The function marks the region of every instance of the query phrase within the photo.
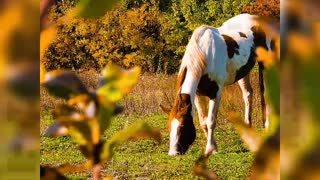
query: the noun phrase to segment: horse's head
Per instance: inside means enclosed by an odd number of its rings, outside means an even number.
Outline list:
[[[190,98],[190,95],[186,94],[180,94],[178,98],[175,102],[173,108],[171,108],[171,110],[160,105],[163,111],[167,113],[169,115],[169,119],[167,124],[170,136],[170,142],[169,153],[168,153],[170,156],[179,155],[185,154],[189,147],[194,141],[196,136],[196,132],[192,116],[192,106]]]

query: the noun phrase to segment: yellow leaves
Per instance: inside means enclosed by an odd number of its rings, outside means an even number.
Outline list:
[[[123,61],[125,66],[129,67],[133,65],[131,64],[141,64],[136,62],[138,62],[145,61],[144,56],[140,55],[139,53],[135,52],[136,53],[132,53],[125,55],[125,56]]]
[[[115,65],[108,65],[102,72],[102,79],[100,82],[99,88],[97,91],[98,96],[101,96],[113,102],[117,102],[118,101],[124,96],[130,92],[130,91],[137,82],[141,71],[141,67],[135,67],[129,70],[124,70],[119,67]]]
[[[275,62],[275,56],[274,52],[268,51],[261,47],[258,47],[256,50],[256,52],[258,56],[258,60],[263,62],[264,66],[267,68],[271,67]]]
[[[40,63],[40,68],[39,66],[40,70],[40,84],[43,83],[43,82],[45,78],[45,71],[44,67],[42,63]]]
[[[0,12],[0,24],[2,25],[0,33],[0,80],[6,76],[2,73],[6,72],[4,68],[6,64],[10,60],[9,53],[11,50],[9,52],[9,46],[7,46],[11,43],[9,42],[12,32],[13,32],[20,26],[21,26],[23,18],[22,13],[22,9],[23,7],[18,3],[11,3],[10,6]]]
[[[274,47],[271,51],[267,51],[267,50],[261,47],[257,47],[256,52],[258,57],[257,60],[263,62],[264,66],[268,69],[269,68],[273,65],[279,64],[280,62],[280,29],[279,22],[272,21],[264,18],[258,17],[260,18],[255,19],[255,20],[267,35],[267,36],[271,38],[271,46],[273,46],[272,41],[274,41]]]

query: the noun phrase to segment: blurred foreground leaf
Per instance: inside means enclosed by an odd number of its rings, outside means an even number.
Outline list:
[[[216,173],[212,171],[209,171],[208,167],[207,169],[207,163],[208,157],[206,157],[203,155],[199,157],[196,162],[192,169],[194,174],[197,176],[199,176],[203,177],[208,180],[218,180],[218,177]]]
[[[43,57],[45,53],[45,52],[48,47],[56,37],[57,33],[57,30],[55,26],[52,26],[50,27],[45,30],[41,32],[40,37],[40,62]]]
[[[237,131],[240,135],[243,140],[248,146],[250,150],[254,152],[258,150],[260,146],[261,142],[261,138],[258,132],[251,128],[246,124],[245,124],[241,118],[240,114],[234,113],[230,113],[229,115],[229,119]]]
[[[40,169],[40,178],[43,180],[67,180],[67,178],[60,173],[57,169],[51,167],[45,166],[41,166]]]
[[[273,65],[265,72],[265,79],[267,86],[266,85],[266,90],[268,102],[271,106],[272,108],[272,112],[273,110],[275,114],[280,115],[280,75],[279,70],[277,66]]]
[[[43,84],[48,90],[50,93],[58,97],[66,99],[70,98],[73,96],[81,94],[87,94],[88,92],[86,87],[76,75],[70,72],[65,71],[61,70],[57,70],[46,73]]]
[[[48,136],[63,136],[68,135],[68,129],[59,122],[55,122],[49,126],[45,131],[45,134],[43,135]]]
[[[110,140],[102,140],[101,136],[110,124],[112,117],[122,111],[123,107],[115,103],[125,96],[130,91],[137,82],[140,74],[140,68],[137,67],[130,70],[125,70],[117,66],[109,65],[104,69],[102,79],[100,82],[100,87],[97,91],[89,92],[85,86],[77,76],[70,72],[63,71],[59,70],[50,72],[46,74],[43,83],[50,93],[58,97],[62,97],[68,101],[64,104],[59,105],[52,111],[55,121],[46,131],[45,135],[52,136],[57,136],[69,134],[72,138],[79,146],[81,153],[85,156],[87,160],[85,164],[75,165],[62,165],[58,168],[59,172],[78,172],[91,167],[94,179],[101,179],[100,173],[103,162],[112,158],[113,152],[113,148],[117,145],[127,140],[137,138],[148,138],[160,142],[161,138],[160,131],[152,128],[145,123],[140,123],[118,132]]]
[[[92,163],[89,161],[84,162],[86,163],[76,164],[78,165],[71,164],[67,164],[61,165],[57,167],[57,170],[62,173],[72,173],[79,172],[83,171],[92,167]]]
[[[135,67],[129,70],[124,70],[119,67],[115,65],[108,65],[102,72],[102,79],[99,83],[99,89],[97,90],[97,94],[98,96],[102,96],[109,100],[113,102],[117,102],[118,101],[124,96],[130,92],[130,91],[137,82],[140,74],[141,68],[137,67]]]
[[[259,180],[265,180],[263,179],[270,180],[280,180],[280,126],[278,126],[278,127],[274,133],[266,138],[257,152],[254,160],[252,168],[252,172],[250,176],[250,179],[254,180],[258,179]]]
[[[123,130],[119,131],[110,138],[104,146],[103,149],[101,156],[101,159],[107,160],[111,159],[114,153],[113,150],[117,145],[131,139],[140,138],[146,138],[155,140],[158,142],[162,141],[161,140],[161,135],[159,130],[152,128],[146,123],[141,123],[132,125],[127,128]]]

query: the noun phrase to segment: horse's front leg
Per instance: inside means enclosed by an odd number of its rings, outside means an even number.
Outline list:
[[[204,133],[207,139],[208,136],[207,122],[206,124],[206,122],[208,113],[207,106],[207,100],[205,96],[196,95],[195,98],[195,106],[197,110],[198,114],[199,121],[200,125],[200,127]]]
[[[209,156],[210,154],[214,154],[218,152],[217,145],[214,136],[214,131],[216,124],[218,111],[221,99],[222,89],[222,87],[219,87],[219,89],[216,94],[216,98],[212,99],[210,99],[209,104],[208,115],[206,123],[207,123],[208,135],[206,148],[205,153],[206,156]]]

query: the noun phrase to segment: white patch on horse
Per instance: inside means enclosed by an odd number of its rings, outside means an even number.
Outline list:
[[[219,28],[220,33],[226,35],[230,37],[238,44],[239,48],[237,49],[239,53],[235,53],[231,59],[227,58],[229,57],[227,55],[226,61],[227,67],[223,69],[227,71],[227,77],[224,83],[225,85],[229,85],[234,83],[237,69],[238,70],[247,63],[250,56],[251,50],[251,49],[254,45],[254,43],[253,38],[254,40],[253,34],[251,30],[241,30],[241,32],[245,34],[247,37],[245,38],[241,37],[237,30],[229,30],[221,29]]]
[[[177,155],[179,153],[177,149],[178,144],[178,140],[179,136],[178,133],[180,132],[178,132],[180,124],[180,123],[177,119],[173,119],[171,123],[170,140],[170,146],[168,155],[173,156],[173,155]]]
[[[227,49],[224,40],[218,30],[218,29],[212,27],[207,29],[199,41],[199,47],[200,47],[207,58],[208,64],[206,68],[206,72],[203,73],[205,73],[209,72],[209,75],[208,73],[210,79],[214,79],[217,83],[219,83],[223,84],[227,77],[227,74],[225,70],[227,65]]]
[[[249,29],[253,26],[258,25],[258,21],[254,20],[259,17],[258,16],[245,13],[246,14],[241,14],[233,17],[223,23],[221,27],[218,29],[224,29],[228,30],[233,29]]]

